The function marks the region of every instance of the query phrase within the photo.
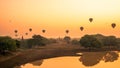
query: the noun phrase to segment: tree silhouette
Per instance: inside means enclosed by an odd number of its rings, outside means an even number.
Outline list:
[[[65,36],[64,39],[69,45],[71,38],[69,36]]]

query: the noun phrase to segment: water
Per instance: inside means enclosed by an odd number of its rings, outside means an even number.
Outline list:
[[[20,66],[20,68],[120,68],[120,59],[119,57],[120,53],[119,53],[116,51],[112,52],[84,52],[83,51],[82,56],[75,57],[73,56],[69,56],[61,57],[46,59],[40,60],[30,63],[25,64]]]

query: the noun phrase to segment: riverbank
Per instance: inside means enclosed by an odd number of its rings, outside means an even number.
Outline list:
[[[57,57],[68,56],[82,56],[80,55],[76,54],[82,52],[93,51],[91,50],[85,49],[81,47],[79,46],[81,45],[72,45],[68,44],[70,45],[66,44],[59,44],[55,43],[57,44],[51,44],[46,46],[34,48],[32,49],[23,50],[19,51],[16,55],[14,55],[8,59],[3,61],[0,61],[0,68],[12,68],[16,66],[22,65],[26,63],[33,62],[33,61],[45,59]],[[108,51],[109,49],[101,49],[103,50],[100,49],[98,50],[92,50],[95,51]],[[112,50],[117,50],[115,49],[110,49]]]
[[[49,58],[63,56],[80,56],[76,54],[75,50],[77,50],[81,47],[78,45],[73,46],[69,45],[63,45],[65,44],[60,45],[56,44],[51,44],[53,45],[49,45],[42,47],[35,48],[26,50],[18,51],[21,52],[17,54],[9,57],[8,59],[0,61],[0,68],[13,68],[14,66],[18,66],[23,64],[37,60]]]

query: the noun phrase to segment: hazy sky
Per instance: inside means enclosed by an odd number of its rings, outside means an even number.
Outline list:
[[[69,35],[72,37],[80,37],[86,34],[93,34],[100,33],[106,35],[114,35],[118,37],[120,37],[120,15],[120,0],[0,0],[0,35],[8,35],[14,37],[15,33],[14,32],[15,29],[18,30],[18,36],[25,35],[26,32],[29,32],[28,29],[31,28],[34,30],[27,36],[29,36],[33,34],[39,34],[43,35],[47,37],[63,37],[66,35],[65,32],[66,29],[69,29],[70,31]],[[114,21],[117,25],[115,29],[112,29],[111,24],[112,23],[114,23]],[[46,29],[46,33],[44,35],[41,31],[42,29]],[[94,19],[92,23],[89,22],[89,18],[91,17]],[[82,26],[84,27],[84,31],[81,32],[80,30],[80,26]]]

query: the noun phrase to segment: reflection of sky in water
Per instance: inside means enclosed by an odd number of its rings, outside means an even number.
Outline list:
[[[90,52],[92,53],[88,52],[84,52],[83,55],[84,56],[78,57],[69,56],[67,57],[61,57],[48,59],[36,61],[31,63],[26,64],[21,66],[21,68],[116,68],[120,67],[120,58],[117,57],[119,57],[117,52]]]

